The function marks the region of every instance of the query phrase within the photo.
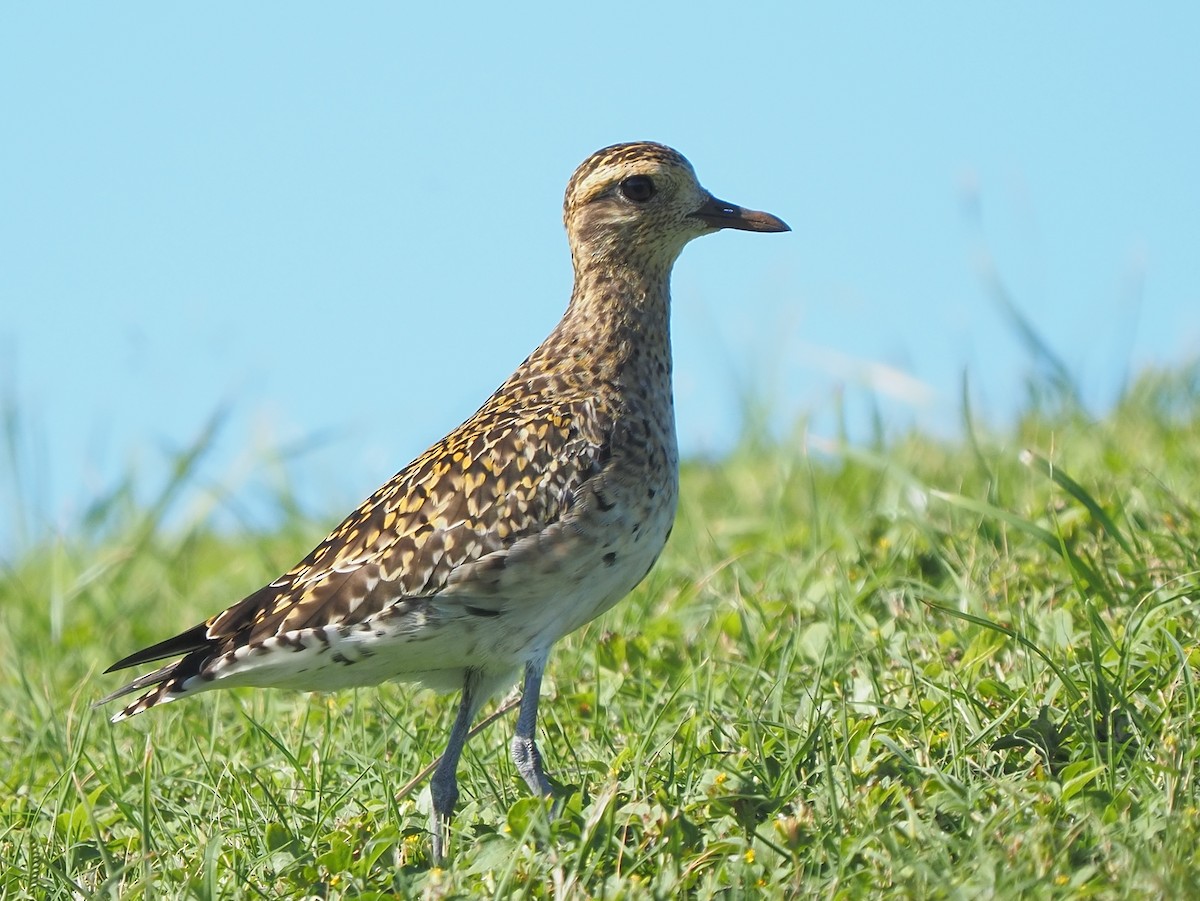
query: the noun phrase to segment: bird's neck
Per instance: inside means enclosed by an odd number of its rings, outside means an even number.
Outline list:
[[[648,267],[644,262],[636,266],[595,266],[578,271],[570,304],[557,330],[577,342],[576,349],[586,355],[591,365],[606,377],[628,382],[635,380],[645,383],[669,381],[671,369],[670,336],[670,265]]]
[[[665,418],[673,420],[669,323],[670,301],[670,263],[660,267],[606,265],[577,268],[572,298],[562,320],[497,393],[501,396],[516,383],[528,395],[547,395],[605,404],[633,402],[660,409]]]

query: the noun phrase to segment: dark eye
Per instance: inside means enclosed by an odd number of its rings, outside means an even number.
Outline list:
[[[655,186],[653,181],[649,176],[630,176],[620,183],[620,189],[623,196],[632,202],[643,203],[651,199],[655,192]]]

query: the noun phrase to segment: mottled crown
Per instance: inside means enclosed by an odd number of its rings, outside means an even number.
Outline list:
[[[663,166],[683,168],[694,174],[691,164],[682,154],[670,147],[653,142],[626,142],[608,146],[592,154],[575,171],[568,183],[564,199],[564,220],[568,219],[572,209],[588,202],[596,191],[602,190],[606,179],[594,177],[607,172],[625,169],[636,163],[656,163]]]

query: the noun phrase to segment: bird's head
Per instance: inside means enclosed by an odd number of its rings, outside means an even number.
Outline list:
[[[691,164],[680,153],[664,145],[649,142],[615,144],[596,152],[579,166],[568,184],[564,205],[564,220],[576,263],[624,254],[670,266],[689,240],[725,228],[762,232],[784,232],[790,229],[780,218],[718,200],[700,185]]]

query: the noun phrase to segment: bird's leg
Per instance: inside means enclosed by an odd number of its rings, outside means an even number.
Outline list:
[[[511,747],[513,761],[519,773],[535,795],[545,797],[552,794],[552,789],[543,771],[541,756],[536,745],[535,734],[542,676],[547,658],[543,655],[526,662],[522,694],[516,727]]]
[[[432,835],[432,858],[435,865],[441,865],[445,859],[445,854],[449,823],[459,796],[456,773],[457,767],[468,736],[471,723],[482,700],[479,696],[480,673],[474,670],[468,670],[464,681],[460,706],[445,750],[430,782],[430,789],[432,805],[430,828]]]

